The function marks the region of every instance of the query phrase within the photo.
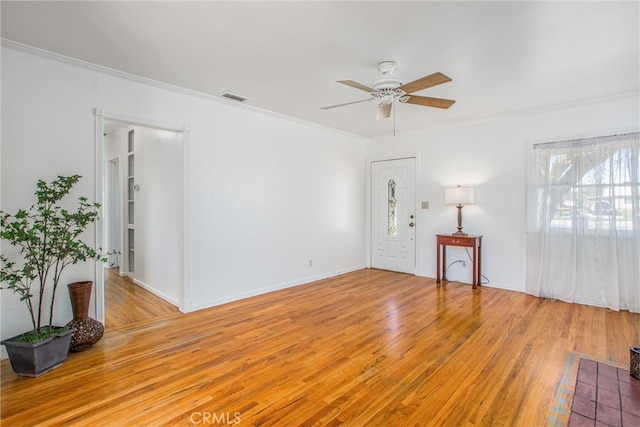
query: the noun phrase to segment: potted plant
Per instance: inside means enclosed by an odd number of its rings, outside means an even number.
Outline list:
[[[0,211],[0,238],[17,248],[16,258],[22,258],[17,261],[10,260],[4,254],[0,255],[0,288],[13,291],[26,306],[30,314],[31,330],[1,342],[7,349],[13,370],[19,375],[36,377],[62,364],[67,356],[70,340],[75,329],[53,325],[56,292],[61,280],[62,274],[68,266],[82,261],[95,260],[106,262],[106,257],[82,240],[82,235],[89,225],[97,221],[100,204],[90,202],[84,197],[79,197],[76,211],[69,211],[61,206],[60,202],[80,179],[79,174],[67,177],[61,176],[49,183],[39,180],[36,187],[36,203],[26,210],[20,209],[13,215]]]

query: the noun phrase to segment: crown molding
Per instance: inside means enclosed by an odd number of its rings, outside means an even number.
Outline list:
[[[428,129],[423,129],[400,132],[397,133],[398,136],[416,135],[434,131],[462,128],[475,125],[497,121],[514,117],[520,117],[534,114],[538,114],[563,110],[602,103],[628,99],[634,99],[640,101],[640,91],[631,91],[595,98],[585,99],[567,103],[557,104],[525,109],[487,117],[453,123],[447,123],[435,126]],[[369,138],[369,141],[382,140],[392,137],[389,135],[382,135]]]
[[[347,132],[294,117],[245,104],[241,104],[222,97],[201,92],[140,76],[57,53],[25,44],[5,38],[0,39],[2,48],[9,48],[53,61],[116,77],[178,93],[211,101],[228,106],[242,109],[296,123],[353,138],[363,141],[368,141],[367,137]]]

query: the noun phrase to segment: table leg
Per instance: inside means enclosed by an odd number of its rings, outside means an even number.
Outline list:
[[[478,242],[477,259],[477,281],[479,287],[481,284],[481,276],[482,278],[481,271],[481,241],[479,238]]]
[[[473,247],[472,274],[472,288],[476,290],[478,282],[477,277],[477,246],[475,243]]]
[[[440,275],[441,273],[440,253],[440,245],[438,241],[436,247],[437,257],[436,268],[437,272],[436,279],[436,283],[441,283]]]
[[[446,275],[446,250],[447,246],[446,245],[442,245],[442,266],[441,264],[442,270],[442,278],[445,282],[447,280]]]

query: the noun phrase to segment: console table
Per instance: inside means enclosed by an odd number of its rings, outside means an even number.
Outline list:
[[[437,234],[437,263],[436,267],[437,271],[436,283],[441,283],[441,273],[443,280],[446,280],[446,247],[450,246],[467,247],[472,248],[473,252],[472,261],[472,281],[473,289],[480,285],[481,277],[481,235],[465,235]]]

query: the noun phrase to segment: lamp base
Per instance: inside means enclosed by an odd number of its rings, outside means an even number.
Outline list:
[[[462,229],[463,229],[462,224],[462,211],[463,205],[459,204],[455,207],[458,209],[457,216],[457,230],[454,234],[453,232],[452,235],[459,236],[467,236],[468,234],[463,232]]]

